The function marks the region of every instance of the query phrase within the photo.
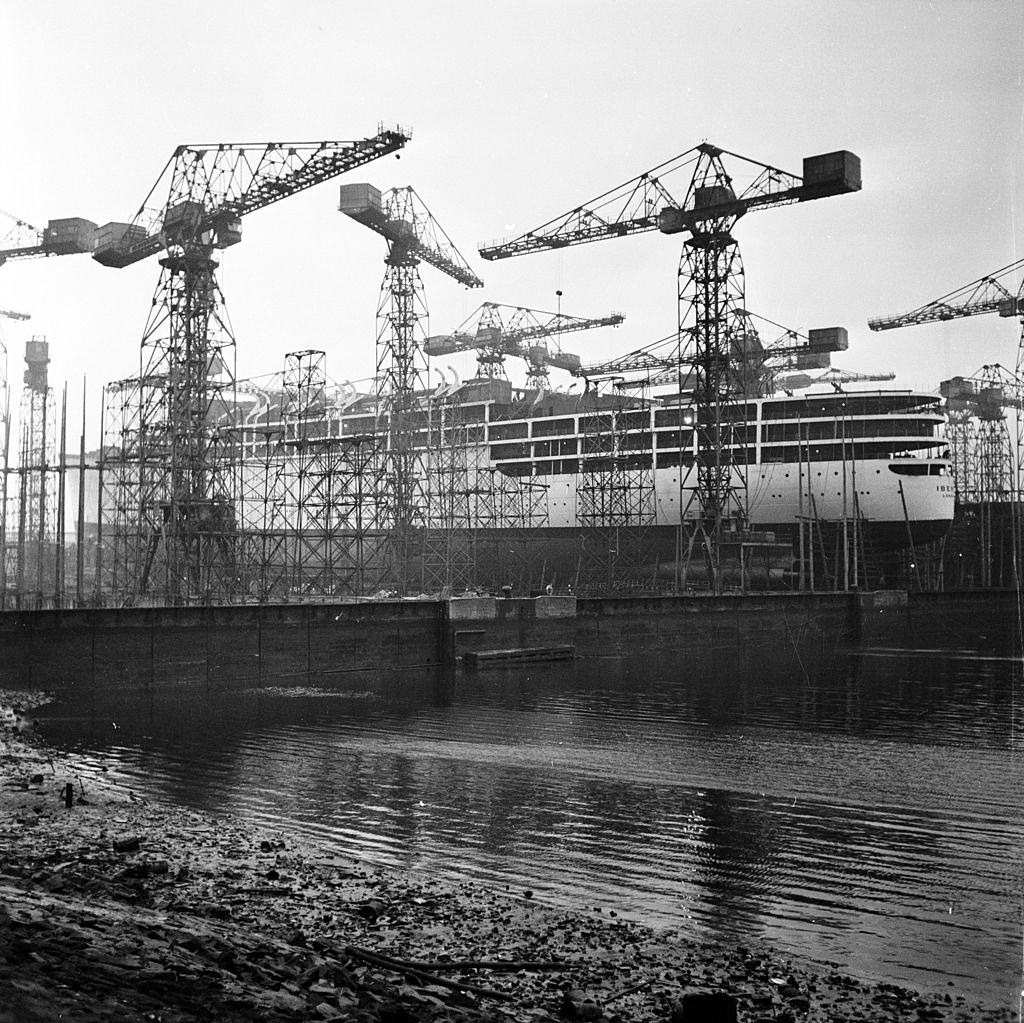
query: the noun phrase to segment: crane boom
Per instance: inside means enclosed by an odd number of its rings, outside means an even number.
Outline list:
[[[600,363],[591,364],[581,367],[577,375],[585,378],[594,380],[606,377],[612,377],[631,372],[648,373],[670,369],[679,363],[679,333],[674,333],[639,349]]]
[[[494,242],[479,248],[481,257],[491,260],[629,235],[657,229],[668,234],[697,230],[702,222],[727,217],[737,217],[750,210],[789,204],[860,189],[859,161],[851,153],[839,152],[805,159],[803,177],[749,159],[705,143],[691,149],[580,206],[516,238]],[[738,195],[731,186],[710,185],[697,173],[691,178],[682,202],[675,201],[662,178],[682,168],[700,164],[701,159],[716,159],[724,154],[757,168],[754,177]]]
[[[497,373],[505,357],[509,355],[527,360],[533,366],[552,365],[578,375],[580,364],[579,356],[561,350],[556,342],[550,351],[546,344],[541,348],[530,343],[564,334],[622,324],[624,314],[614,312],[602,317],[588,318],[486,302],[450,334],[428,337],[423,348],[426,354],[433,357],[472,350],[479,350],[481,366],[492,366]]]
[[[604,317],[592,318],[576,317],[561,313],[552,313],[521,307],[506,306],[499,303],[485,302],[449,335],[439,335],[428,339],[426,350],[429,355],[449,354],[478,348],[487,345],[501,345],[514,346],[530,340],[605,326],[617,326],[624,321],[624,314],[614,312]],[[511,315],[505,320],[503,310],[512,310]]]
[[[906,313],[868,320],[869,329],[876,331],[972,316],[995,312],[1004,317],[1024,315],[1024,280],[1014,293],[1002,283],[1002,279],[1010,276],[1024,268],[1023,258],[918,308]]]
[[[837,390],[845,383],[862,382],[890,381],[896,378],[894,372],[880,373],[861,373],[843,370],[837,367],[831,367],[825,373],[815,376],[803,371],[789,372],[775,376],[773,383],[776,389],[790,392],[819,384],[829,384]]]
[[[169,247],[192,244],[207,237],[211,247],[225,248],[240,240],[240,218],[401,148],[412,138],[408,129],[379,127],[376,135],[356,141],[286,143],[183,145],[177,147],[140,209],[129,223],[112,223],[98,229],[95,259],[104,265],[123,268]],[[162,188],[168,180],[166,201],[161,200]]]

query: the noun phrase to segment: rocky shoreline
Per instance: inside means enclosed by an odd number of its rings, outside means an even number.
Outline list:
[[[828,1021],[1007,1021],[1017,1019],[1016,1009],[973,1004],[953,990],[933,996],[888,984],[868,985],[833,971],[815,969],[755,945],[745,948],[694,943],[606,915],[560,912],[535,903],[528,893],[495,893],[473,885],[452,885],[334,857],[280,835],[258,834],[223,818],[143,800],[113,785],[82,785],[73,756],[48,748],[13,706],[28,707],[38,694],[0,693],[0,936],[0,1021],[15,1023],[217,1020],[224,1023],[342,1021],[513,1021],[578,1020],[774,1023]]]

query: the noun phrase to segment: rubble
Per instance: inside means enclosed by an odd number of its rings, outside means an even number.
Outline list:
[[[110,784],[83,786],[72,755],[49,749],[27,728],[25,712],[0,724],[0,1005],[0,1023],[41,1023],[61,1019],[99,1023],[189,1023],[205,1019],[228,1023],[414,1023],[529,1023],[573,1019],[627,1023],[732,1019],[745,1023],[875,1020],[1009,1023],[1016,1010],[976,1005],[953,993],[929,997],[891,984],[873,985],[792,961],[758,945],[742,948],[697,943],[616,918],[552,910],[535,899],[375,868],[282,835],[257,833],[237,821],[146,800]]]

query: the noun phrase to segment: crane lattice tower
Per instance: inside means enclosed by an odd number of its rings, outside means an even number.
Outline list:
[[[247,214],[397,150],[409,140],[408,132],[381,127],[375,136],[353,142],[180,145],[132,222],[107,224],[97,229],[95,259],[107,266],[124,267],[166,249],[159,280],[141,344],[139,375],[124,403],[122,417],[110,442],[119,454],[105,465],[106,507],[116,510],[106,536],[114,552],[113,572],[124,600],[152,594],[173,603],[226,601],[239,594],[247,571],[239,562],[242,547],[236,505],[239,488],[240,433],[233,396],[235,344],[216,277],[217,252],[241,241],[241,219]]]
[[[425,262],[467,287],[483,287],[483,282],[472,270],[411,186],[394,188],[383,194],[370,184],[341,186],[339,210],[382,236],[388,245],[377,313],[375,393],[377,397],[378,432],[381,442],[380,457],[386,469],[380,476],[387,491],[377,499],[391,537],[389,577],[401,594],[413,585],[413,531],[428,524],[430,471],[424,445],[417,440],[430,430],[425,347],[428,312],[419,264]]]

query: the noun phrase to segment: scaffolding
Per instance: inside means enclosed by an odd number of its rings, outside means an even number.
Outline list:
[[[110,446],[112,454],[104,459],[104,525],[112,590],[129,602],[217,603],[234,601],[241,584],[235,498],[239,489],[239,446],[234,395],[234,341],[213,272],[217,264],[202,252],[161,259],[162,270],[141,346],[140,374],[107,386],[104,451]]]
[[[622,395],[597,393],[580,417],[580,471],[577,489],[578,514],[581,531],[578,587],[581,593],[630,593],[652,588],[652,581],[641,568],[650,562],[649,535],[655,519],[652,412],[644,401],[626,400]]]
[[[478,524],[473,517],[480,480],[478,455],[485,433],[484,424],[465,422],[459,395],[457,391],[448,398],[432,395],[428,403],[429,443],[426,460],[427,476],[426,498],[427,516],[423,531],[422,560],[423,587],[427,592],[457,593],[475,589],[477,585],[476,537]]]

